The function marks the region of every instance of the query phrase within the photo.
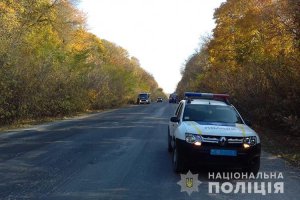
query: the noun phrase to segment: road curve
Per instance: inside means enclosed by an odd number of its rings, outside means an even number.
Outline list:
[[[176,183],[180,180],[180,176],[172,172],[171,157],[167,150],[167,125],[169,117],[173,114],[176,105],[165,103],[153,103],[149,105],[140,105],[94,114],[79,118],[35,126],[29,129],[17,130],[0,133],[0,199],[10,200],[17,199],[79,199],[126,199],[130,200],[139,199],[242,199],[277,199],[284,200],[299,199],[300,171],[288,165],[285,161],[263,151],[262,158],[261,171],[266,173],[273,172],[282,172],[284,178],[279,181],[284,181],[284,194],[257,194],[231,193],[209,194],[207,170],[200,171],[199,178],[201,182],[198,192],[193,192],[190,197],[186,192],[180,192],[181,187]],[[232,183],[239,181],[233,179]],[[279,180],[270,180],[274,182]]]

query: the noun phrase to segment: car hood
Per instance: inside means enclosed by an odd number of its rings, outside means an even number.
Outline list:
[[[203,135],[220,136],[243,137],[248,136],[257,136],[256,132],[244,124],[230,123],[209,122],[185,121],[183,122],[184,127],[185,125],[186,132],[190,133]]]

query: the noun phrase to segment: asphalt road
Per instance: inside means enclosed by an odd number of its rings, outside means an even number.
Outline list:
[[[282,172],[284,178],[280,180],[284,182],[284,194],[254,194],[232,193],[208,194],[208,170],[199,170],[199,179],[202,183],[198,186],[200,192],[193,192],[190,197],[186,192],[181,192],[180,187],[177,183],[181,176],[172,172],[171,156],[167,151],[167,125],[169,117],[173,114],[176,105],[165,103],[155,103],[148,105],[132,106],[125,108],[90,115],[83,117],[35,126],[29,129],[17,130],[0,133],[0,199],[73,199],[126,199],[130,200],[139,199],[273,199],[300,199],[299,191],[300,187],[300,172],[289,165],[284,161],[270,154],[263,152],[262,156],[261,171],[266,173],[273,172]],[[265,180],[265,182],[271,181],[272,183],[279,180]],[[233,179],[232,183],[239,181]]]

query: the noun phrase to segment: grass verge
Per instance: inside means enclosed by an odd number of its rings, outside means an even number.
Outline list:
[[[275,130],[267,128],[258,127],[254,127],[254,129],[258,132],[261,139],[262,145],[263,150],[267,152],[271,153],[287,161],[294,166],[298,168],[300,168],[300,134],[295,133],[293,134],[283,130]]]
[[[65,116],[47,117],[43,117],[39,119],[27,119],[19,120],[11,124],[5,125],[0,127],[0,131],[7,131],[13,129],[18,129],[27,128],[31,127],[35,125],[39,125],[41,124],[48,123],[56,121],[70,119],[86,115],[96,113],[106,111],[104,110],[88,110],[84,112],[80,112]]]

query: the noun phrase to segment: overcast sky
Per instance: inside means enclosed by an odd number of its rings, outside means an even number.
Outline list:
[[[87,14],[88,26],[89,30],[100,38],[108,40],[117,44],[129,51],[130,55],[138,58],[143,68],[154,76],[159,85],[165,92],[170,93],[174,91],[178,82],[181,78],[180,70],[189,56],[195,52],[199,45],[201,37],[210,34],[215,25],[213,18],[214,9],[220,6],[224,0],[81,0],[79,7]]]

